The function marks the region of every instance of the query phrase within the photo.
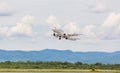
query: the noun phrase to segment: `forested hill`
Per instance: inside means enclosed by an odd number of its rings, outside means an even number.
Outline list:
[[[79,61],[84,63],[88,63],[89,64],[98,62],[103,63],[116,64],[120,64],[120,54],[119,50],[118,52],[107,53],[103,52],[75,52],[68,50],[58,50],[48,49],[44,49],[46,50],[34,51],[10,51],[0,50],[0,61],[44,61],[42,62],[47,61],[59,61],[63,62],[67,61],[70,62],[74,62],[72,63]]]

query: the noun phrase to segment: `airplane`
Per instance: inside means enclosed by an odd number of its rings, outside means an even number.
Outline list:
[[[64,31],[60,29],[58,29],[55,27],[51,30],[54,32],[53,35],[54,36],[60,39],[58,40],[61,40],[63,38],[67,40],[71,40],[74,41],[79,40],[79,38],[75,38],[75,36],[83,35],[81,34],[72,33],[74,34],[68,34],[64,33]]]

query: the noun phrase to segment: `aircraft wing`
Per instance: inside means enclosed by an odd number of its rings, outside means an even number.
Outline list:
[[[73,38],[69,37],[68,40],[76,41],[77,40],[81,40],[78,38]]]
[[[71,36],[78,36],[83,34],[78,34],[74,33],[72,34],[66,34],[70,37]]]

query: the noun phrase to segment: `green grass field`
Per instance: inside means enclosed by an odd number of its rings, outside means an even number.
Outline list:
[[[86,70],[72,69],[0,69],[0,73],[120,73],[120,70],[96,70],[94,71],[90,70]]]
[[[0,72],[1,73],[120,73],[120,72]]]

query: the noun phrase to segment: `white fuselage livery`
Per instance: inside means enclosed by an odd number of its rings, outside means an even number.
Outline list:
[[[54,36],[60,39],[58,40],[61,40],[61,38],[64,38],[68,40],[74,40],[72,41],[79,40],[79,39],[74,37],[74,36],[78,36],[80,34],[74,34],[76,33],[72,34],[68,34],[64,33],[65,32],[60,29],[55,28],[51,30],[54,32],[53,35]]]

